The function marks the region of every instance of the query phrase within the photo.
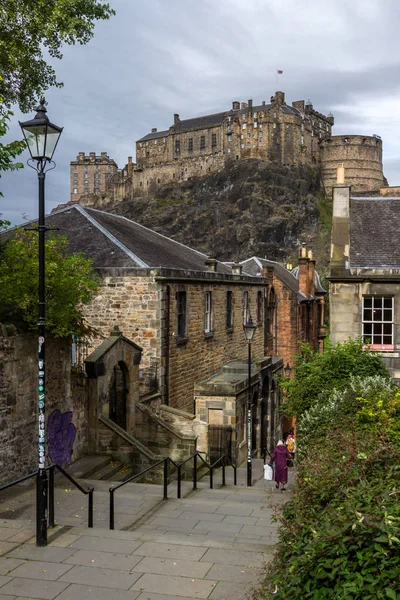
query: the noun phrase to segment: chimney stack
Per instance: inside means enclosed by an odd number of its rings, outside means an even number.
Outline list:
[[[217,260],[213,258],[210,257],[206,259],[205,262],[206,271],[211,272],[216,272],[217,270]]]
[[[309,284],[308,286],[309,278],[309,271],[308,266],[309,260],[307,257],[307,251],[304,244],[300,247],[299,254],[299,278],[298,276],[299,284],[299,289],[304,295],[308,296],[309,292]]]
[[[332,190],[333,202],[333,211],[331,241],[331,266],[330,275],[343,275],[349,267],[350,224],[349,223],[350,199],[350,186],[344,183],[344,169],[342,164],[338,169],[338,181],[342,179],[343,183],[338,183],[334,185]]]
[[[151,131],[151,133],[156,133],[157,132],[157,128],[152,128]]]
[[[232,274],[237,275],[241,275],[242,273],[242,265],[237,262],[236,262],[232,265],[231,270],[232,268]]]
[[[239,101],[233,101],[232,104],[232,110],[238,110],[240,109],[240,105]]]
[[[179,114],[176,114],[175,112],[174,117],[174,125],[177,125],[180,121]]]

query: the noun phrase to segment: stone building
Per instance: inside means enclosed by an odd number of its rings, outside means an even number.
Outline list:
[[[118,167],[114,160],[109,157],[106,152],[102,152],[98,157],[95,152],[90,152],[88,156],[83,152],[79,152],[76,160],[70,162],[70,201],[76,201],[83,195],[100,193],[105,191],[107,182],[111,177],[118,173]]]
[[[330,334],[333,343],[345,341],[349,338],[361,337],[373,350],[378,351],[395,379],[400,380],[400,253],[398,245],[392,241],[397,239],[400,225],[400,197],[355,197],[350,195],[350,187],[346,182],[333,186],[333,212],[330,280]]]

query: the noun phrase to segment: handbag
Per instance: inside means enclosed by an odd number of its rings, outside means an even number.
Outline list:
[[[272,481],[273,479],[273,471],[272,467],[268,464],[265,464],[264,467],[264,479],[268,481]]]

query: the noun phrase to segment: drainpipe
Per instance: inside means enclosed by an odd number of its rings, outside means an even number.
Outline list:
[[[166,300],[167,304],[166,308],[165,331],[165,374],[164,395],[163,402],[168,405],[169,403],[169,372],[170,350],[170,296],[171,292],[169,284],[167,285],[166,290]]]

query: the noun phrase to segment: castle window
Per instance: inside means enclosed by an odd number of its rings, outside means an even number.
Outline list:
[[[216,147],[217,145],[217,136],[216,134],[212,134],[212,147]]]
[[[180,291],[176,293],[177,307],[177,337],[182,338],[186,337],[186,320],[187,322],[186,313],[186,291]]]
[[[251,133],[248,133],[247,136],[248,139],[252,138],[251,137]]]
[[[260,129],[261,129],[263,125],[262,124],[261,122],[259,125],[258,125]]]
[[[147,148],[148,145],[148,141],[147,140],[145,144]]]
[[[243,142],[241,145],[242,150],[243,149],[244,149],[245,146]]]
[[[364,343],[371,345],[372,349],[387,351],[392,351],[394,342],[393,339],[393,329],[394,325],[393,316],[393,297],[374,296],[370,297],[364,296],[362,308],[362,335]]]
[[[231,149],[229,147],[227,150],[228,153],[231,153]]]
[[[189,138],[188,141],[188,152],[193,152],[193,138]]]
[[[276,119],[276,113],[275,111],[273,115],[274,119]]]
[[[175,141],[175,153],[180,153],[180,141],[181,140],[177,139]]]
[[[254,112],[253,116],[255,120],[257,117],[257,112]]]
[[[257,145],[262,146],[262,141],[259,141],[259,144]]]
[[[233,305],[232,298],[233,296],[232,291],[227,291],[226,296],[226,328],[230,330],[233,326]]]
[[[78,192],[77,188],[74,188],[73,193],[75,194],[79,193]]]
[[[143,145],[143,143],[140,143],[139,146],[141,149]]]
[[[242,133],[240,137],[242,138],[240,139],[244,139],[244,135]]]
[[[258,125],[257,122],[254,122],[253,125],[254,128],[257,128]]]
[[[251,143],[249,142],[247,142],[247,148],[251,148]]]
[[[276,124],[274,121],[273,126],[273,128],[276,129]]]
[[[261,130],[258,135],[260,139],[261,138],[263,137],[263,133]]]
[[[245,123],[242,124],[242,128],[244,131],[247,127],[247,124]]]
[[[205,149],[206,146],[205,141],[205,137],[203,134],[200,138],[200,150]]]
[[[304,137],[302,134],[301,139],[301,144],[304,145]]]
[[[228,135],[228,139],[227,137],[228,142],[231,142],[232,140],[232,135]]]
[[[212,292],[208,290],[205,294],[204,317],[204,332],[207,333],[211,333],[212,329]]]
[[[156,144],[158,143],[156,139],[154,142],[155,145],[158,145]]]

